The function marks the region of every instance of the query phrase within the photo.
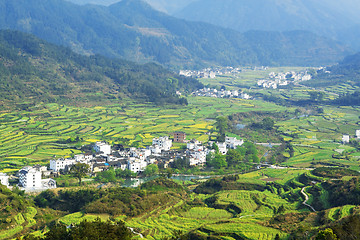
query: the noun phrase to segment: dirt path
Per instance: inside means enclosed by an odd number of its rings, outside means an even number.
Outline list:
[[[308,207],[313,211],[316,212],[316,211],[311,205],[307,204],[308,199],[309,201],[309,197],[305,192],[305,187],[303,187],[301,191],[302,195],[303,194],[305,198],[305,200],[302,204]]]

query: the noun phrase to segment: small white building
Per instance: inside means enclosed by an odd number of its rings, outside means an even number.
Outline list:
[[[109,143],[103,142],[96,142],[94,146],[94,149],[97,153],[102,152],[106,155],[110,155],[111,153],[111,145],[107,144]]]
[[[147,162],[136,158],[131,158],[128,160],[128,164],[127,168],[131,171],[135,173],[138,173],[144,171],[147,165]]]
[[[161,154],[161,148],[157,145],[153,145],[155,146],[150,146],[149,149],[150,150],[152,154],[157,155]]]
[[[84,163],[89,164],[91,160],[95,159],[94,158],[92,154],[77,154],[79,155],[75,155],[74,158],[75,162]]]
[[[195,139],[191,140],[191,141],[187,143],[187,149],[190,150],[198,150],[202,147],[202,143],[201,142],[196,140],[197,139]]]
[[[29,188],[40,188],[42,187],[41,176],[41,172],[35,168],[28,166],[26,166],[19,171],[19,185],[24,188],[26,189]]]
[[[160,149],[164,151],[169,151],[172,146],[172,140],[167,136],[163,136],[165,137],[154,138],[152,142],[153,146],[159,146]]]
[[[342,140],[343,143],[345,144],[350,142],[350,136],[348,135],[343,135]]]
[[[190,153],[190,166],[195,166],[204,165],[206,162],[206,151],[197,150]]]
[[[62,158],[55,160],[56,159],[50,160],[50,169],[56,172],[60,172],[58,171],[63,170],[68,166],[74,165],[76,161],[75,159],[67,159]]]
[[[240,146],[244,143],[243,139],[238,140],[236,137],[227,137],[226,136],[225,141],[227,148],[234,149],[235,149],[239,146]]]
[[[8,187],[9,185],[9,176],[5,173],[0,172],[0,183],[5,186]]]
[[[360,130],[356,130],[356,136],[359,140],[360,138]]]
[[[217,145],[219,149],[219,152],[223,155],[225,155],[227,152],[227,146],[225,142],[217,142]]]
[[[41,182],[41,188],[44,190],[48,189],[52,189],[56,188],[56,181],[53,179],[50,178],[46,179],[42,179]]]

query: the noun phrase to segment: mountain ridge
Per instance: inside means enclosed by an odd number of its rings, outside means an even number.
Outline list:
[[[0,29],[12,29],[31,33],[47,41],[60,45],[69,46],[78,53],[87,54],[99,54],[114,58],[121,58],[144,63],[153,61],[174,69],[185,68],[200,68],[212,65],[283,65],[300,65],[304,66],[333,64],[345,56],[351,50],[332,40],[314,36],[312,33],[307,33],[312,40],[316,38],[318,42],[314,44],[305,38],[299,45],[294,45],[297,33],[301,38],[306,32],[276,33],[282,37],[275,40],[264,37],[253,37],[254,33],[242,34],[236,31],[215,26],[205,23],[184,21],[154,10],[151,6],[140,0],[124,0],[109,6],[86,5],[82,6],[59,0],[24,0],[12,1],[0,0]],[[282,52],[281,61],[276,60],[278,54]],[[302,60],[303,56],[308,56],[306,62]],[[303,53],[299,56],[295,55],[298,51]],[[265,35],[269,34],[264,32],[258,35]],[[278,45],[280,40],[283,45]],[[287,51],[291,46],[291,52]]]
[[[175,93],[178,90],[186,92],[202,87],[201,83],[194,79],[179,76],[153,63],[142,65],[123,60],[111,59],[96,55],[89,57],[73,53],[70,49],[50,44],[32,35],[10,30],[0,30],[0,100],[3,106],[18,104],[25,102],[33,103],[46,102],[72,103],[79,102],[116,102],[130,98],[136,101],[149,101],[158,104],[186,104],[186,100],[177,97]]]
[[[304,30],[313,32],[319,35],[325,36],[346,42],[346,38],[342,37],[341,30],[354,26],[360,23],[360,18],[357,13],[360,9],[359,3],[355,4],[353,0],[348,0],[339,2],[327,0],[263,0],[255,0],[251,1],[245,0],[199,0],[189,4],[189,5],[183,9],[177,12],[174,16],[188,20],[195,21],[200,21],[209,23],[243,32],[251,30],[274,31],[281,31]],[[358,46],[354,37],[351,42],[353,46]]]

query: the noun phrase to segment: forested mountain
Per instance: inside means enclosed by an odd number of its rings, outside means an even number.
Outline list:
[[[288,1],[271,0],[197,0],[175,14],[176,17],[196,21],[201,21],[237,30],[241,32],[252,30],[279,31],[283,31],[302,30],[311,31],[317,34],[332,37],[336,37],[336,39],[358,46],[356,38],[349,38],[355,29],[357,33],[360,33],[359,27],[357,30],[352,27],[360,23],[360,17],[358,13],[360,9],[359,1],[349,0],[338,1],[330,0],[286,0]]]
[[[157,11],[141,0],[125,0],[109,6],[86,5],[82,6],[61,0],[20,0],[14,1],[0,0],[0,29],[14,29],[31,33],[53,43],[68,46],[80,53],[91,54],[98,53],[111,57],[120,57],[140,62],[154,61],[175,68],[183,67],[196,68],[211,65],[319,65],[332,64],[342,58],[349,51],[343,45],[328,39],[317,36],[309,32],[298,31],[279,33],[254,31],[245,34],[204,23],[189,22],[172,17]]]
[[[304,84],[314,87],[325,87],[344,83],[348,83],[351,85],[360,85],[360,51],[359,53],[345,57],[343,61],[342,61],[337,64],[318,72],[313,80],[307,82]]]
[[[155,64],[140,65],[123,60],[110,59],[97,55],[89,57],[73,53],[70,49],[53,45],[28,34],[3,29],[0,33],[0,101],[2,106],[14,103],[28,102],[32,103],[47,102],[83,102],[119,99],[126,97],[159,103],[186,103],[186,99],[179,99],[175,94],[176,90],[191,91],[203,86],[196,80],[178,76]]]

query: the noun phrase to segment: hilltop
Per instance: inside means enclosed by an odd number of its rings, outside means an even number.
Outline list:
[[[219,26],[236,30],[242,32],[253,30],[272,31],[288,31],[299,30],[310,31],[317,34],[342,41],[354,47],[359,47],[358,40],[360,19],[358,13],[360,9],[357,2],[350,0],[341,1],[321,0],[290,0],[286,1],[270,0],[199,0],[191,3],[183,9],[178,11],[174,16],[193,21],[200,21],[210,23]]]
[[[186,103],[186,99],[179,99],[175,94],[176,90],[189,91],[202,86],[197,80],[181,77],[155,64],[140,65],[123,60],[115,60],[96,55],[88,57],[77,54],[66,48],[53,45],[28,34],[8,30],[0,31],[0,89],[1,95],[0,99],[3,107],[9,104],[13,104],[49,102],[60,102],[64,103],[113,101],[125,98],[131,98],[137,100],[154,102],[159,104],[170,103]]]
[[[123,58],[138,62],[156,62],[172,68],[193,68],[207,67],[211,65],[270,65],[274,66],[283,65],[299,65],[303,66],[326,65],[336,63],[352,50],[337,42],[305,31],[275,32],[254,31],[245,34],[232,30],[219,27],[206,23],[192,22],[175,18],[155,10],[148,4],[140,0],[124,0],[109,6],[87,5],[82,6],[61,0],[26,0],[12,1],[0,0],[0,29],[13,29],[31,33],[49,42],[70,47],[78,53],[90,55],[99,54],[114,58]]]

